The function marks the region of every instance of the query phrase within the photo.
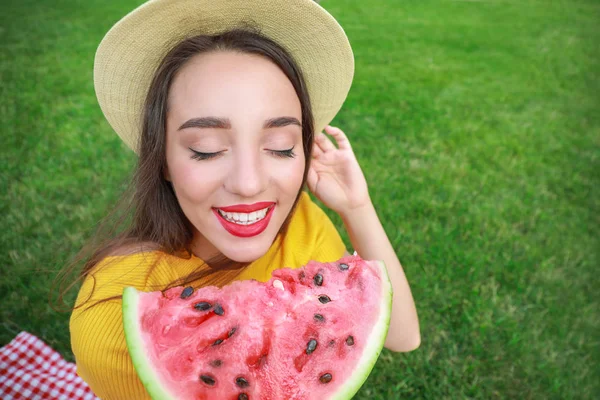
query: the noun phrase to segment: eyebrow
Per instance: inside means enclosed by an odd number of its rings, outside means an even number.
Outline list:
[[[208,117],[191,118],[181,125],[178,129],[179,130],[190,128],[208,128],[227,129],[231,129],[231,123],[228,118]],[[267,129],[292,125],[298,126],[302,128],[302,125],[298,119],[293,117],[276,117],[265,121],[262,128]]]
[[[268,120],[264,122],[263,128],[266,129],[278,127],[282,127],[290,125],[294,125],[298,126],[302,128],[302,125],[299,120],[293,117],[276,117],[278,118],[273,118]]]

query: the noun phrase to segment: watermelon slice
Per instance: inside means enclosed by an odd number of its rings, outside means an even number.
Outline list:
[[[310,262],[304,268],[275,270],[267,283],[252,280],[234,282],[223,288],[205,287],[195,291],[191,288],[176,287],[163,292],[140,292],[130,287],[125,289],[123,296],[124,329],[128,348],[138,375],[153,399],[236,399],[240,400],[303,399],[349,399],[358,391],[371,371],[384,344],[390,320],[392,291],[384,263],[374,261],[365,261],[356,256],[348,256],[335,263]]]

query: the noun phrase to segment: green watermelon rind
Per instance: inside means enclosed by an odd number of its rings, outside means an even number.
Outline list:
[[[367,344],[363,350],[363,354],[351,376],[346,379],[347,383],[341,386],[339,390],[333,393],[329,400],[347,400],[352,398],[362,386],[369,376],[377,361],[385,342],[390,323],[392,306],[393,292],[385,264],[381,261],[371,261],[370,264],[380,269],[382,282],[381,293],[380,314],[373,330],[367,339]],[[161,383],[160,377],[152,368],[144,348],[144,342],[139,325],[138,305],[140,294],[134,287],[126,287],[123,293],[123,322],[126,341],[133,364],[138,375],[148,393],[153,400],[175,400],[167,390],[165,385]]]
[[[362,386],[369,376],[377,361],[386,340],[391,317],[393,290],[384,261],[364,261],[382,270],[380,275],[382,280],[381,291],[380,315],[372,331],[367,339],[367,346],[363,349],[363,354],[357,364],[358,367],[355,369],[350,377],[346,379],[347,383],[340,388],[337,392],[333,393],[329,400],[347,400],[352,398]]]
[[[144,341],[142,336],[142,332],[139,328],[139,324],[138,305],[140,297],[139,292],[133,287],[128,287],[124,289],[122,302],[123,314],[123,320],[126,343],[135,369],[147,392],[153,400],[175,400],[166,389],[165,385],[161,383],[159,375],[151,368],[151,364],[147,358],[146,352],[144,348]]]

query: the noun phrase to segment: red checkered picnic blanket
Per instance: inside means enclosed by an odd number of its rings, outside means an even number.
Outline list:
[[[83,380],[76,373],[76,365],[66,361],[55,351],[38,338],[26,332],[21,332],[8,344],[0,349],[0,399],[5,400],[21,399],[32,400],[48,399],[73,400],[94,400],[98,399]]]

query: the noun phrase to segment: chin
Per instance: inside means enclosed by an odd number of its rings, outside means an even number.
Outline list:
[[[271,231],[269,228],[268,230],[259,235],[248,238],[238,238],[231,236],[223,243],[223,247],[219,249],[223,255],[233,261],[245,263],[250,263],[264,256],[268,252],[276,238],[278,231]]]
[[[222,254],[232,261],[243,263],[250,263],[262,257],[268,251],[270,246],[254,246],[251,248],[247,248],[246,246],[242,246],[237,248],[233,248],[223,249]]]

